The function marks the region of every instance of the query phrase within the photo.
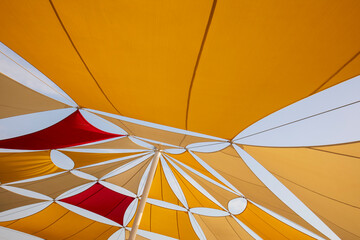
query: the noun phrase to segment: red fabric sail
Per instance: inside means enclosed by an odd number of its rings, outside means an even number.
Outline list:
[[[93,126],[88,122],[85,119],[78,110],[73,113],[61,121],[49,127],[33,133],[13,138],[2,140],[0,140],[0,148],[16,149],[35,150],[55,149],[74,146],[122,136],[123,135],[114,134],[105,132]]]
[[[125,212],[128,207],[134,198],[127,196],[123,195],[119,193],[109,189],[98,183],[84,191],[74,196],[69,197],[61,200],[60,201],[71,204],[90,211],[112,220],[122,225]]]

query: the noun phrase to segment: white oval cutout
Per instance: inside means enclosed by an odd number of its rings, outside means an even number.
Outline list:
[[[53,163],[58,167],[62,169],[69,170],[73,169],[75,164],[74,164],[73,160],[64,154],[56,150],[51,150],[50,157]]]
[[[228,209],[231,214],[236,215],[240,214],[241,213],[246,209],[247,205],[247,200],[244,198],[237,198],[230,200],[228,204]]]

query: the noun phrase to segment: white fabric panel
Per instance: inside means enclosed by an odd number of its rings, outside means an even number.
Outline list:
[[[148,176],[152,163],[153,160],[151,160],[151,161],[144,172],[139,184],[137,195],[137,196],[141,196],[143,192],[146,182]]]
[[[129,156],[124,157],[110,160],[89,165],[77,168],[78,169],[90,168],[91,167],[103,165],[112,163],[116,162],[125,161],[123,160],[133,159],[131,158],[135,159],[139,157],[145,156],[145,155],[149,153],[148,152],[144,152],[146,153],[136,154]]]
[[[289,190],[267,170],[253,158],[247,153],[242,149],[234,144],[235,149],[246,164],[257,177],[283,202],[291,209],[301,217],[315,228],[325,235],[331,239],[335,239],[339,240],[340,238],[325,224],[304,204]]]
[[[256,203],[250,200],[248,200],[258,207],[270,215],[277,219],[294,228],[316,239],[321,240],[325,240],[325,239],[308,230],[297,224],[278,214]]]
[[[76,107],[77,105],[66,93],[48,78],[38,70],[10,49],[0,42],[0,72],[19,83],[33,90],[51,98],[58,101],[73,107]]]
[[[121,194],[135,198],[136,196],[136,194],[124,188],[108,182],[103,181],[99,181],[99,183],[107,188],[111,189],[112,190]]]
[[[200,226],[197,222],[194,216],[189,212],[188,211],[189,218],[192,226],[195,232],[200,240],[206,240],[206,237],[202,230]]]
[[[144,230],[138,229],[137,234],[138,235],[139,235],[148,239],[153,240],[177,240],[174,238],[163,235],[151,232],[149,232]]]
[[[111,235],[108,239],[109,240],[125,240],[125,228],[122,228],[120,229]]]
[[[102,115],[110,117],[124,121],[133,123],[153,128],[181,134],[198,137],[211,139],[221,141],[226,141],[226,139],[224,139],[204,134],[189,131],[181,129],[175,128],[153,123],[135,119],[114,114],[104,112],[96,110],[90,109],[85,109],[88,111],[96,113]]]
[[[106,224],[118,227],[121,227],[121,225],[109,219],[97,214],[79,207],[63,202],[60,201],[56,201],[56,203],[57,203],[63,207],[75,213],[92,220]]]
[[[138,200],[136,197],[131,203],[126,210],[124,214],[123,221],[124,226],[127,226],[134,216],[137,209],[138,204]]]
[[[47,202],[42,202],[23,206],[5,211],[1,212],[0,215],[0,222],[10,221],[15,220],[29,216],[41,211],[54,202],[52,201],[45,201]]]
[[[247,200],[244,198],[237,198],[230,200],[228,203],[228,209],[232,215],[237,215],[241,213],[246,209],[247,205]]]
[[[185,172],[172,161],[169,159],[168,158],[169,163],[191,184],[199,191],[210,200],[220,207],[226,210],[213,196],[209,193],[199,184]]]
[[[180,165],[192,172],[200,177],[225,190],[235,194],[239,195],[239,194],[219,183],[210,178],[203,174],[190,167],[183,163],[170,156],[166,155],[164,155],[168,158]]]
[[[149,150],[139,149],[104,149],[92,148],[84,149],[86,148],[71,149],[66,148],[62,149],[59,150],[61,150],[69,152],[73,152],[90,153],[129,153],[146,152],[150,152]],[[123,138],[122,136],[121,138]]]
[[[29,190],[16,187],[10,186],[1,186],[1,188],[2,188],[20,195],[28,197],[42,200],[46,200],[50,201],[53,199],[43,194],[39,193]]]
[[[188,205],[186,199],[182,190],[172,171],[171,170],[163,157],[164,156],[160,156],[160,160],[163,168],[165,177],[169,185],[174,193],[182,204],[187,208],[188,208]]]
[[[163,201],[155,199],[149,198],[147,198],[146,202],[150,204],[165,208],[174,210],[179,211],[187,211],[187,209],[177,205]]]
[[[95,145],[99,144],[113,141],[126,137],[127,136],[122,136],[120,137],[112,138],[99,141],[87,143],[78,145],[75,146],[77,147],[81,147]]]
[[[263,239],[259,236],[252,230],[238,219],[236,217],[232,216],[235,221],[251,236],[256,240],[261,240]]]
[[[185,152],[186,150],[185,148],[181,149],[181,148],[176,149],[174,148],[172,149],[166,149],[162,152],[173,154],[180,154]]]
[[[137,138],[131,136],[127,137],[133,142],[138,145],[145,148],[150,149],[154,149],[154,146]]]
[[[75,164],[74,164],[73,160],[64,154],[56,150],[51,150],[50,155],[51,161],[52,159],[53,164],[62,169],[69,170],[73,169]]]
[[[76,108],[67,108],[63,109],[60,109],[40,112],[22,115],[6,118],[0,119],[0,140],[17,137],[20,136],[36,132],[49,127],[59,122],[67,117],[71,114],[76,111]]]
[[[80,112],[85,119],[92,125],[97,128],[105,132],[122,135],[128,135],[128,133],[118,126],[96,115],[84,110],[80,109]]]
[[[214,176],[228,187],[233,190],[233,191],[239,195],[243,196],[243,194],[238,190],[229,182],[223,177],[218,173],[211,167],[199,157],[191,151],[188,152],[196,159],[194,160],[196,160],[207,170]]]
[[[279,147],[298,147],[315,146],[341,144],[351,142],[355,142],[360,140],[360,129],[359,125],[360,119],[360,102],[329,112],[291,124],[247,138],[236,141],[238,143],[248,145]]]
[[[41,240],[44,238],[40,238],[29,234],[11,229],[0,226],[0,235],[2,240],[15,240],[13,239],[20,240]]]
[[[155,153],[151,153],[151,154],[146,155],[140,158],[125,164],[122,166],[112,171],[101,178],[100,180],[104,180],[111,177],[115,176],[128,170],[134,167],[143,162],[153,155]]]
[[[96,181],[99,180],[95,177],[87,173],[79,171],[75,169],[74,169],[70,171],[72,174],[78,177],[88,180],[92,181]]]
[[[193,143],[186,146],[186,148],[192,151],[196,152],[200,152],[207,153],[219,151],[229,146],[231,144],[228,142],[202,142],[198,143]]]
[[[55,173],[41,176],[27,179],[13,182],[3,184],[3,186],[5,185],[9,185],[23,183],[35,181],[41,180],[52,177],[65,173],[66,172],[57,172],[59,173]]]
[[[360,117],[359,108],[354,106],[347,111],[350,106],[329,112],[329,111],[354,102],[360,101],[360,75],[354,78],[325,90],[295,103],[276,112],[266,117],[255,123],[243,131],[235,138],[235,142],[241,144],[268,146],[304,146],[332,144],[355,141],[359,134],[357,125],[353,125],[357,123]],[[297,138],[305,136],[307,140],[316,137],[315,141],[307,142],[303,142],[303,138],[298,139]],[[336,134],[342,130],[348,130],[341,134],[341,138],[335,138]],[[349,132],[349,129],[355,130],[357,134]],[[325,133],[324,138],[319,138],[321,133]],[[294,129],[302,129],[293,133]],[[297,135],[293,137],[290,135],[295,133]],[[321,131],[317,130],[316,127],[320,127]],[[341,115],[346,113],[346,117]],[[330,133],[326,134],[327,129]],[[321,113],[322,115],[314,116]],[[311,130],[315,130],[314,134]],[[297,139],[297,142],[292,141]],[[304,120],[301,119],[308,118]]]
[[[173,145],[168,143],[157,141],[150,139],[145,138],[136,136],[133,136],[134,138],[145,141],[148,141],[152,143],[161,145],[166,146],[177,148],[179,148],[179,146]]]
[[[93,186],[97,182],[90,182],[74,188],[67,191],[63,193],[56,198],[56,200],[60,200],[66,198],[76,195],[88,189]]]
[[[216,209],[206,208],[202,207],[198,207],[196,208],[191,208],[190,211],[192,213],[200,215],[214,217],[218,217],[229,216],[230,214],[228,212]]]

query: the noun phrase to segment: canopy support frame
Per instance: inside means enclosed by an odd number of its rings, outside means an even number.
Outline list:
[[[155,153],[153,157],[151,165],[146,182],[141,198],[139,205],[133,224],[132,228],[130,233],[129,240],[135,240],[137,231],[139,227],[142,217],[144,209],[145,209],[146,201],[148,197],[152,183],[155,173],[160,157],[161,151],[157,149],[155,149]]]

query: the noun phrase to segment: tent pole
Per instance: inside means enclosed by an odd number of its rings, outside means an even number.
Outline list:
[[[153,157],[152,162],[149,173],[147,179],[142,195],[138,209],[133,224],[132,229],[130,233],[129,240],[135,240],[137,231],[140,224],[140,223],[145,206],[149,193],[151,186],[160,157],[160,150],[156,149],[155,150],[155,154]]]

